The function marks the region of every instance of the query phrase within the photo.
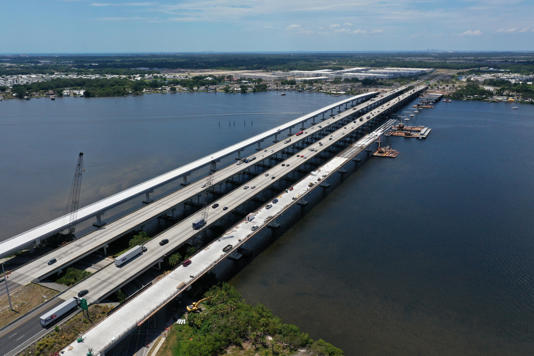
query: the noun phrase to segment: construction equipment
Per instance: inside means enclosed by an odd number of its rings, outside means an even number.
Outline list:
[[[186,309],[189,312],[194,312],[201,311],[201,309],[199,307],[201,303],[210,299],[210,297],[205,297],[207,298],[203,298],[197,301],[192,303],[192,304],[187,306]]]
[[[70,214],[69,219],[69,224],[67,229],[69,234],[73,234],[75,231],[75,221],[79,207],[82,178],[82,175],[84,171],[83,166],[83,152],[79,152],[78,159],[75,169],[71,190],[67,204],[67,214]]]

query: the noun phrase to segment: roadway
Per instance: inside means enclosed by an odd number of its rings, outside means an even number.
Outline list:
[[[134,298],[120,309],[84,334],[82,343],[74,342],[62,351],[64,355],[84,355],[92,348],[94,355],[101,355],[108,351],[130,332],[153,315],[168,302],[173,299],[200,277],[206,273],[245,243],[293,205],[298,203],[301,198],[317,187],[332,174],[361,152],[393,125],[394,119],[389,121],[371,133],[365,136],[350,146],[342,152],[292,186],[292,190],[287,190],[276,197],[277,203],[270,202],[265,204],[253,213],[254,218],[251,222],[245,219],[228,230],[219,238],[214,241],[191,258],[192,263],[188,267],[180,266]],[[318,149],[322,147],[317,143],[310,148]],[[252,231],[252,226],[257,226],[256,230]],[[228,245],[230,249],[223,251]]]
[[[139,195],[150,192],[156,188],[171,181],[188,174],[215,161],[219,160],[233,153],[238,152],[254,144],[262,141],[285,130],[324,114],[335,109],[340,110],[342,106],[355,105],[357,101],[364,100],[376,95],[376,93],[367,93],[339,101],[267,131],[235,144],[185,165],[136,185],[98,201],[78,209],[75,220],[71,221],[71,214],[67,214],[33,228],[4,241],[0,242],[0,257],[8,255],[26,246],[63,230],[70,225],[84,221]]]
[[[40,322],[40,316],[47,312],[47,311],[60,304],[63,300],[58,298],[54,298],[36,308],[22,318],[16,321],[0,331],[0,354],[5,355],[22,345],[29,345],[48,332],[48,330],[41,327]]]
[[[102,248],[114,240],[126,234],[146,222],[165,213],[174,207],[200,194],[207,189],[204,178],[192,183],[171,194],[149,204],[74,241],[44,255],[27,264],[26,264],[11,272],[10,281],[21,285],[25,285],[35,280],[44,278],[65,267]],[[216,171],[213,175],[213,185],[219,184],[264,160],[299,142],[303,142],[311,136],[345,119],[362,111],[367,107],[376,103],[380,103],[406,88],[402,87],[389,93],[381,95],[350,110],[345,111],[309,127],[301,136],[291,136],[291,142],[286,143],[286,138],[249,157],[257,157],[253,162],[239,164],[235,163]],[[55,263],[49,266],[48,262],[53,258],[57,259]]]
[[[63,293],[61,297],[65,299],[76,296],[81,290],[88,290],[89,294],[85,297],[89,303],[94,303],[104,298],[152,266],[156,264],[166,255],[170,254],[184,243],[209,226],[269,187],[298,167],[309,161],[319,154],[384,112],[389,110],[398,105],[404,100],[414,94],[413,89],[400,96],[404,99],[395,98],[391,100],[357,120],[353,121],[318,141],[315,151],[310,151],[308,147],[300,151],[278,164],[212,203],[218,205],[217,209],[209,208],[209,215],[206,225],[200,230],[193,230],[192,223],[200,219],[201,212],[192,215],[156,236],[144,245],[148,250],[128,263],[119,267],[111,264],[100,270]],[[160,247],[159,242],[164,239],[170,240],[166,245]]]

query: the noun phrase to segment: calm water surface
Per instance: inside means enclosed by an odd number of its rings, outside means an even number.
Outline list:
[[[249,301],[262,302],[287,321],[297,324],[314,337],[321,337],[343,348],[347,355],[534,355],[534,106],[521,106],[520,110],[512,111],[510,105],[469,102],[439,103],[436,108],[419,114],[415,123],[431,126],[433,130],[426,142],[391,137],[389,142],[402,153],[396,160],[371,159],[238,275],[232,281]]]
[[[78,153],[83,150],[86,169],[83,177],[81,201],[84,205],[199,158],[309,112],[342,99],[321,94],[302,94],[288,93],[285,97],[275,93],[262,93],[251,95],[199,94],[149,95],[133,97],[84,99],[85,98],[37,99],[28,101],[10,100],[0,102],[0,130],[2,137],[0,148],[0,184],[2,195],[0,202],[0,241],[64,213]]]
[[[534,106],[524,106],[512,111],[510,105],[467,102],[439,103],[435,109],[421,112],[415,121],[434,129],[426,142],[391,138],[389,142],[402,153],[396,160],[370,160],[251,263],[232,281],[249,301],[263,303],[288,322],[295,323],[313,337],[325,339],[344,349],[347,355],[534,355]],[[289,94],[284,97],[271,93],[251,95],[157,95],[124,98],[11,101],[0,102],[0,128],[3,140],[0,150],[0,183],[3,189],[0,204],[0,238],[5,238],[57,215],[63,210],[78,151],[85,151],[87,171],[84,177],[82,200],[87,203],[146,179],[339,99],[318,94]]]

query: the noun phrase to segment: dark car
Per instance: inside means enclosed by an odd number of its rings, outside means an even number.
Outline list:
[[[83,289],[85,290],[80,290],[82,291],[78,292],[78,297],[80,298],[86,295],[86,293],[87,295],[89,291],[87,289]]]
[[[254,231],[256,231],[259,227],[257,225],[253,225],[255,226],[252,226],[251,230]]]
[[[222,208],[224,209],[222,210],[227,210],[229,208],[226,206]]]
[[[53,258],[48,261],[48,265],[51,265],[57,262],[57,259],[55,258]]]
[[[279,200],[275,198],[272,202],[274,204],[276,204],[278,201]]]
[[[218,207],[219,205],[220,204],[216,203],[212,205],[212,209],[213,207],[214,209]]]
[[[230,244],[228,245],[223,248],[223,252],[227,252],[231,250],[232,249],[232,245]]]
[[[162,239],[159,243],[160,246],[162,246],[168,243],[170,241],[167,239]]]
[[[267,204],[266,207],[266,209],[269,209],[273,206],[271,204]]]
[[[147,251],[147,247],[143,246],[142,251],[145,252]]]
[[[185,267],[186,267],[191,264],[192,261],[190,259],[188,259],[186,260],[181,264]]]

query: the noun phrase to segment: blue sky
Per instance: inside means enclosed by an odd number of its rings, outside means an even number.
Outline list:
[[[217,0],[110,1],[69,0],[1,0],[0,20],[4,29],[0,38],[0,53],[182,52],[215,51],[231,52],[238,51],[383,51],[436,49],[441,50],[534,50],[534,0]]]

